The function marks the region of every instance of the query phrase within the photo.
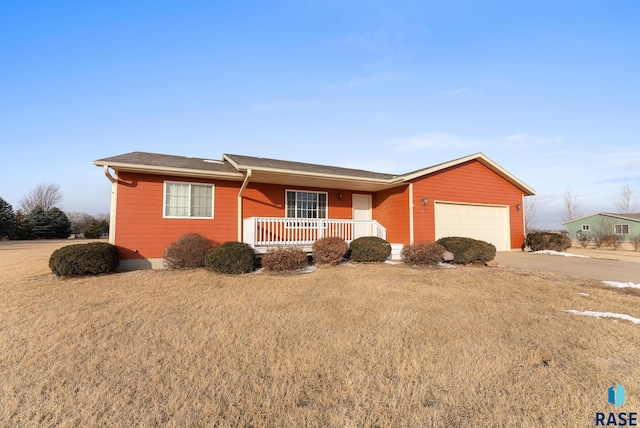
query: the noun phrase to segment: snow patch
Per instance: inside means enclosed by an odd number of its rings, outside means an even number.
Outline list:
[[[397,265],[403,263],[401,262],[389,260],[385,260],[385,262],[384,263],[392,265]]]
[[[624,320],[629,321],[635,324],[640,324],[640,318],[636,318],[626,314],[620,314],[609,312],[582,311],[572,310],[564,310],[564,312],[572,313],[578,315],[586,316],[590,316],[598,318],[604,317],[605,318],[611,318],[620,319]]]
[[[437,264],[439,265],[438,266],[442,268],[449,269],[455,268],[456,267],[452,264],[441,262]]]
[[[306,274],[311,273],[317,270],[317,266],[315,266],[310,265],[305,268],[299,269],[300,270],[292,271],[302,274]],[[254,271],[254,274],[259,275],[257,274],[261,274],[265,271],[264,270],[263,268],[259,268]]]
[[[565,252],[561,252],[550,250],[540,250],[542,251],[537,251],[530,253],[533,254],[540,254],[553,255],[567,257],[590,258],[592,257],[582,255],[578,255]]]
[[[640,284],[636,284],[631,282],[624,283],[611,281],[603,281],[603,283],[611,287],[620,288],[633,288],[640,289]]]
[[[590,295],[590,294],[582,292],[579,293],[579,294],[584,297],[589,297]]]

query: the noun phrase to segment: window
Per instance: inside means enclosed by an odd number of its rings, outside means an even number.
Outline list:
[[[164,203],[164,217],[175,218],[213,218],[213,185],[172,182],[165,182]]]
[[[319,192],[312,192],[287,190],[286,195],[286,214],[287,218],[327,218],[327,193]]]
[[[619,225],[615,225],[615,234],[620,235],[625,235],[630,233],[629,226],[628,224],[623,224]]]
[[[583,223],[581,231],[582,230],[583,231],[589,231],[590,229],[590,225],[588,224],[584,224]]]

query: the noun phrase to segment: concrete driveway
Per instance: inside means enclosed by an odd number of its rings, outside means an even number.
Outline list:
[[[603,281],[630,282],[640,285],[640,263],[632,261],[613,260],[597,258],[566,257],[554,255],[528,253],[520,251],[513,251],[509,252],[498,252],[495,259],[504,266],[576,276]]]

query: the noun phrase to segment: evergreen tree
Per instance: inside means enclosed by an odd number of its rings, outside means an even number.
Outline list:
[[[4,199],[0,198],[0,240],[10,237],[15,233],[16,223],[16,213],[13,211],[13,207],[7,202]]]
[[[69,238],[72,232],[71,227],[71,223],[69,219],[65,213],[58,208],[54,207],[46,212],[51,228],[52,238],[59,239],[64,239]]]
[[[10,239],[19,240],[26,240],[33,239],[33,233],[30,221],[28,215],[25,215],[22,211],[18,211],[15,216],[16,224],[14,232]]]
[[[66,214],[59,209],[55,207],[47,211],[38,206],[27,216],[31,227],[32,235],[34,239],[51,239],[68,238],[71,233],[71,224]]]
[[[92,239],[97,239],[101,237],[103,233],[108,233],[109,227],[109,223],[105,220],[99,220],[93,219],[84,234],[85,238]]]

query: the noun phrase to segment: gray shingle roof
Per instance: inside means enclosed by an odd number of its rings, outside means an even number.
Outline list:
[[[620,214],[622,213],[601,213],[604,214],[621,218],[624,218],[636,221],[640,221],[640,213]]]
[[[321,165],[272,159],[231,154],[223,155],[241,168],[272,169],[278,170],[297,171],[311,173],[333,175],[357,178],[363,178],[387,180],[394,179],[396,175],[375,172],[363,170]]]
[[[168,155],[142,152],[132,152],[126,154],[97,160],[95,163],[99,165],[112,165],[116,164],[133,165],[140,165],[156,167],[173,168],[201,171],[221,172],[228,173],[236,173],[238,172],[232,165],[225,161]]]

